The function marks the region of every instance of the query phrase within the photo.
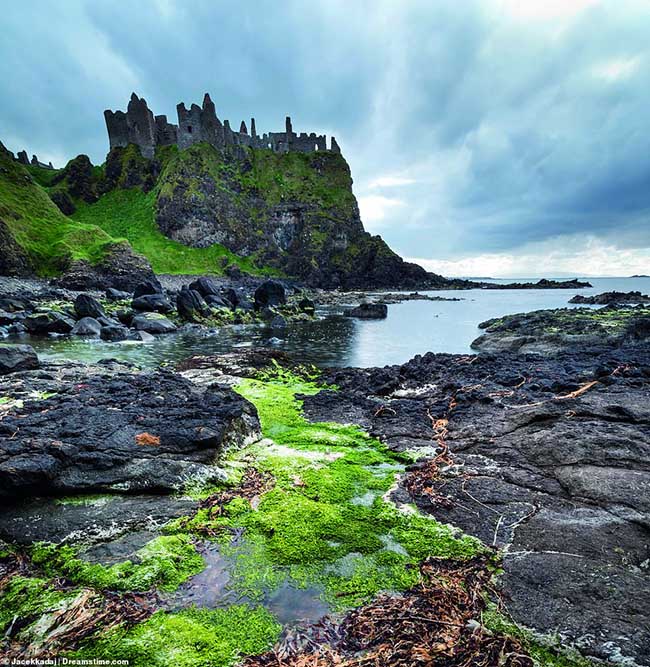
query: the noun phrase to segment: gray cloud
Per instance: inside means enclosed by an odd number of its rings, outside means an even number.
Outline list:
[[[5,23],[0,51],[0,138],[15,151],[23,147],[59,162],[83,151],[99,162],[107,151],[102,109],[124,107],[132,89],[145,96],[154,112],[175,116],[175,103],[198,101],[209,90],[221,116],[235,121],[255,115],[260,129],[277,129],[290,112],[296,128],[336,133],[352,168],[367,226],[407,256],[449,259],[473,254],[509,252],[527,244],[588,234],[620,248],[649,248],[650,136],[647,119],[650,106],[650,7],[640,0],[584,1],[581,12],[560,11],[581,3],[530,1],[519,6],[560,8],[552,17],[519,16],[510,0],[468,0],[462,3],[422,0],[408,2],[323,0],[314,3],[257,1],[233,5],[208,1],[150,0],[125,5],[107,0],[51,2],[28,0],[4,10]]]

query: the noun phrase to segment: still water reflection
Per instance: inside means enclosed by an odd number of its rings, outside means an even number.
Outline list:
[[[285,330],[274,330],[258,325],[226,327],[209,332],[188,332],[159,337],[153,344],[120,344],[68,339],[29,341],[44,358],[73,358],[90,362],[109,357],[130,361],[145,366],[155,366],[167,362],[174,362],[195,354],[216,354],[248,346],[272,346],[290,353],[299,361],[324,366],[353,366],[366,367],[405,362],[416,354],[428,352],[469,353],[470,343],[481,333],[476,326],[482,321],[507,314],[547,308],[567,307],[568,301],[576,292],[569,290],[468,290],[450,293],[445,291],[427,293],[444,297],[457,296],[464,300],[452,302],[412,301],[390,305],[387,320],[365,321],[346,318],[338,314],[322,313],[317,321],[294,323]],[[612,290],[650,292],[650,278],[604,278],[589,280],[595,287],[579,291],[586,296]]]

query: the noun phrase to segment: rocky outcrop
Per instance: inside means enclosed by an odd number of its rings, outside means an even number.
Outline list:
[[[594,353],[576,351],[550,358],[504,354],[472,356],[426,354],[398,367],[332,370],[326,378],[340,389],[304,398],[304,409],[312,420],[361,424],[397,452],[407,450],[424,458],[410,468],[392,497],[399,504],[416,502],[421,508],[504,551],[501,580],[506,608],[516,622],[542,633],[558,633],[564,646],[577,645],[585,654],[619,663],[629,660],[645,665],[650,657],[650,588],[648,584],[650,529],[650,413],[647,397],[650,387],[650,353],[647,346],[630,351],[624,349]]]
[[[72,262],[62,276],[56,279],[54,283],[61,287],[72,290],[87,290],[112,288],[129,291],[144,280],[155,280],[155,276],[148,261],[141,255],[136,254],[127,243],[121,243],[111,245],[102,259],[94,264],[84,260],[76,260]]]
[[[0,343],[0,376],[19,371],[37,369],[39,365],[38,358],[34,349],[28,345],[22,345],[4,344]]]
[[[380,303],[374,303],[363,302],[359,306],[345,311],[345,316],[360,319],[385,319],[388,314],[388,308],[386,304]]]
[[[108,365],[101,367],[51,367],[47,373],[22,373],[20,379],[6,381],[1,393],[55,393],[49,399],[18,402],[4,412],[0,427],[0,494],[4,497],[98,491],[133,492],[158,492],[179,489],[192,479],[218,479],[222,474],[215,464],[224,448],[238,446],[257,435],[258,423],[254,408],[237,394],[225,389],[197,388],[188,381],[170,372],[132,373],[127,368]]]
[[[601,349],[615,347],[626,347],[645,346],[650,335],[650,309],[642,305],[635,307],[607,307],[596,310],[587,308],[546,310],[510,315],[486,321],[478,325],[486,332],[472,342],[471,347],[480,352],[497,353],[506,352],[554,354],[562,350]]]
[[[169,237],[189,246],[205,247],[218,242],[241,256],[254,256],[259,264],[275,267],[313,286],[353,288],[385,287],[450,286],[449,282],[399,258],[380,237],[364,232],[353,191],[350,170],[344,158],[336,152],[288,153],[271,154],[265,151],[250,150],[242,155],[221,151],[206,144],[196,144],[183,151],[169,162],[161,174],[156,209],[156,220],[161,230]]]
[[[594,305],[625,304],[646,304],[650,303],[650,296],[642,294],[640,291],[623,292],[613,291],[591,296],[576,295],[568,301],[573,304]]]
[[[28,255],[20,245],[16,241],[6,223],[0,218],[0,275],[9,276],[25,276],[33,274],[33,265]]]

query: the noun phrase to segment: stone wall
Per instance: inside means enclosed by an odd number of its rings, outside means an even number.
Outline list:
[[[257,134],[255,119],[251,117],[249,134],[246,122],[242,121],[238,132],[232,129],[228,120],[221,121],[217,116],[215,106],[209,95],[205,94],[202,105],[192,104],[188,110],[183,102],[177,105],[178,126],[168,122],[166,115],[155,116],[148,108],[146,100],[133,93],[126,112],[106,110],[104,114],[109,137],[110,148],[123,147],[131,143],[138,145],[143,156],[150,158],[154,156],[156,147],[176,144],[183,149],[200,142],[207,142],[219,149],[240,146],[269,149],[278,152],[298,151],[307,153],[328,150],[326,136],[302,132],[298,134],[293,131],[291,120],[287,115],[284,132],[269,132],[261,136]],[[340,153],[340,149],[334,137],[332,137],[330,151]]]

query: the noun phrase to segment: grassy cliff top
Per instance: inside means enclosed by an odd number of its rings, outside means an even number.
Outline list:
[[[39,183],[45,183],[48,177],[54,177],[55,172],[31,166],[27,168],[14,161],[4,147],[0,147],[0,219],[19,248],[23,250],[36,272],[44,276],[56,275],[72,260],[83,259],[94,263],[100,260],[114,243],[110,235],[95,225],[72,220],[62,214]]]

